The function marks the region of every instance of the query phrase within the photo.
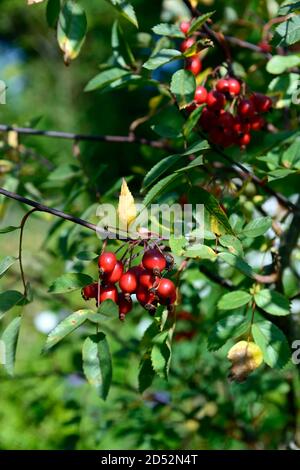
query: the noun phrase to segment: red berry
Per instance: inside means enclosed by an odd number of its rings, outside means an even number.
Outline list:
[[[223,131],[220,129],[216,127],[212,129],[211,130],[209,133],[209,140],[214,144],[222,146],[223,144]]]
[[[198,104],[204,104],[206,101],[207,95],[208,93],[205,87],[201,86],[198,86],[196,89],[194,99]]]
[[[152,271],[144,270],[144,272],[140,275],[139,280],[139,286],[140,286],[148,290],[152,288],[155,282],[156,278]]]
[[[238,113],[242,118],[246,118],[251,117],[254,115],[255,111],[254,105],[253,105],[252,101],[251,101],[247,99],[243,99],[239,102],[238,107]]]
[[[228,81],[228,90],[231,95],[239,95],[239,94],[241,90],[241,86],[239,81],[234,78],[229,78]]]
[[[97,298],[98,288],[98,283],[93,283],[84,287],[81,292],[82,296],[84,300],[88,300],[93,298]]]
[[[265,95],[258,93],[254,93],[251,97],[251,101],[254,105],[255,109],[258,113],[264,113],[269,111],[272,106],[272,102],[271,98]]]
[[[141,286],[139,286],[136,292],[136,295],[137,299],[142,306],[144,306],[148,304],[152,304],[155,303],[156,299],[156,295],[152,292],[150,292],[146,289]]]
[[[239,145],[241,146],[245,146],[249,145],[249,144],[251,140],[251,135],[248,133],[243,134],[240,138],[239,136]]]
[[[98,265],[102,274],[104,274],[111,273],[115,267],[116,263],[117,263],[117,259],[114,253],[110,252],[104,252],[99,256],[98,261]]]
[[[121,261],[117,261],[115,266],[112,272],[106,275],[105,275],[104,279],[105,283],[109,283],[113,284],[117,282],[118,282],[123,273],[123,264]]]
[[[124,320],[126,315],[132,310],[132,302],[131,298],[129,298],[122,293],[119,293],[118,297],[119,315],[120,320]]]
[[[226,99],[223,93],[221,93],[217,91],[210,91],[212,92],[208,93],[206,103],[207,101],[207,107],[212,110],[220,110],[224,107],[226,103]]]
[[[234,126],[233,124],[233,129],[238,135],[243,133],[247,133],[249,132],[251,127],[250,124],[244,121],[239,117],[237,116],[235,119]]]
[[[121,290],[125,293],[129,293],[130,294],[135,292],[137,288],[137,278],[135,274],[131,272],[128,271],[122,275],[119,281],[119,285]]]
[[[250,125],[252,130],[257,131],[261,130],[264,126],[265,124],[265,120],[262,116],[256,115],[252,118],[251,117]]]
[[[101,286],[100,291],[100,303],[104,302],[105,300],[110,299],[117,303],[118,299],[118,292],[116,288],[113,284],[109,284],[105,286]]]
[[[258,45],[262,51],[268,53],[272,52],[272,46],[266,41],[261,41]]]
[[[184,52],[190,48],[195,44],[195,39],[191,38],[188,38],[186,39],[182,42],[180,48],[182,53],[183,52]]]
[[[186,35],[188,33],[191,23],[187,21],[182,21],[180,24],[180,29],[182,33]]]
[[[227,79],[223,79],[223,78],[217,82],[216,87],[217,91],[224,93],[228,92],[229,90],[229,84]]]
[[[215,122],[216,116],[213,111],[208,110],[208,109],[206,106],[202,111],[201,118],[200,116],[199,123],[205,131],[209,131],[212,126],[213,126]]]
[[[134,266],[130,268],[127,272],[129,272],[135,275],[137,279],[138,279],[140,275],[144,272],[144,268],[143,267],[139,265],[140,266]]]
[[[217,120],[218,125],[223,128],[233,128],[233,127],[235,120],[232,114],[226,111],[222,113],[221,113]]]
[[[202,63],[200,57],[197,55],[195,55],[188,58],[187,57],[185,69],[192,72],[193,74],[193,75],[197,76],[200,72],[202,69]]]
[[[232,145],[236,142],[236,136],[232,128],[225,128],[224,130],[223,137],[221,145],[226,148]]]
[[[156,272],[160,272],[166,268],[166,260],[163,254],[157,249],[148,249],[144,254],[142,259],[142,263],[145,269],[147,269],[153,272],[158,271]]]
[[[163,305],[168,305],[173,304],[176,300],[176,288],[174,284],[171,280],[164,278],[160,280],[160,282],[156,291],[157,294],[159,298],[159,302]]]

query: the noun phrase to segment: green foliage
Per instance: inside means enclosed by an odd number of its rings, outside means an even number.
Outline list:
[[[106,399],[109,391],[112,379],[112,366],[110,353],[108,343],[105,334],[99,332],[98,334],[87,337],[84,342],[82,351],[83,363],[83,370],[88,381],[92,386],[96,388],[97,392],[101,398]]]

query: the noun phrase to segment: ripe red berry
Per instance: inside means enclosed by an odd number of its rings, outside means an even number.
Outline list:
[[[126,315],[132,310],[132,302],[131,298],[129,298],[122,293],[119,293],[118,297],[119,315],[119,319],[123,321],[124,320]]]
[[[188,21],[182,21],[180,24],[180,29],[182,33],[186,35],[188,33],[191,23]]]
[[[217,82],[216,87],[217,91],[224,93],[228,92],[229,90],[229,83],[227,79],[222,78]]]
[[[121,290],[125,293],[129,293],[130,294],[135,292],[138,284],[136,275],[133,273],[128,271],[122,275],[119,281],[119,285]]]
[[[176,300],[176,288],[174,284],[171,280],[164,278],[160,280],[160,282],[156,291],[157,294],[159,298],[159,302],[163,305],[168,305],[173,304]]]
[[[81,292],[82,296],[84,300],[88,300],[93,298],[97,298],[98,287],[98,283],[93,283],[84,287]]]
[[[254,93],[251,97],[250,99],[254,106],[255,110],[259,113],[264,113],[269,111],[272,106],[272,102],[271,98],[265,95],[258,93]]]
[[[206,103],[207,101],[207,107],[212,110],[220,110],[224,107],[226,103],[226,99],[224,94],[217,91],[210,91],[212,92],[208,93]]]
[[[138,265],[139,266],[134,266],[127,270],[129,271],[126,272],[129,272],[135,275],[138,280],[139,278],[139,276],[144,272],[144,268],[142,266]]]
[[[226,148],[236,143],[236,135],[233,130],[233,128],[224,128],[223,134],[223,138],[221,144],[224,148]]]
[[[209,131],[212,126],[213,126],[215,122],[216,116],[214,112],[207,109],[209,108],[205,107],[202,111],[201,118],[200,116],[199,123],[205,131]]]
[[[234,78],[229,78],[228,81],[228,90],[231,95],[239,95],[241,90],[241,86],[239,81]]]
[[[195,39],[191,38],[188,38],[184,40],[181,44],[180,48],[182,52],[184,52],[190,48],[195,44]]]
[[[143,270],[145,271],[140,275],[139,280],[139,286],[143,287],[144,289],[148,289],[148,290],[152,288],[155,282],[156,278],[152,271],[147,270]]]
[[[145,269],[147,269],[155,273],[156,274],[162,271],[166,268],[166,260],[163,254],[157,249],[148,249],[144,254],[142,259],[142,263]]]
[[[243,99],[239,102],[238,107],[238,114],[239,114],[241,118],[248,118],[253,116],[255,112],[255,109],[253,104],[252,101],[251,101],[247,99]]]
[[[265,124],[265,120],[262,116],[256,115],[252,118],[251,117],[250,125],[251,129],[255,131],[259,131],[260,130],[264,127]]]
[[[248,133],[246,133],[242,135],[239,138],[239,145],[241,146],[245,146],[249,145],[249,144],[251,140],[251,135]]]
[[[243,133],[247,133],[249,132],[251,127],[249,123],[244,121],[239,117],[237,116],[235,119],[234,125],[233,126],[233,130],[239,135]]]
[[[217,123],[220,127],[225,128],[233,128],[233,127],[235,120],[232,114],[226,111],[220,114],[220,115],[217,119]]]
[[[196,89],[194,99],[197,104],[204,104],[206,101],[207,95],[208,93],[205,87],[201,86],[198,86]]]
[[[98,261],[98,265],[100,269],[101,274],[107,274],[112,272],[117,262],[117,259],[115,254],[111,252],[104,252],[99,256]]]
[[[193,75],[197,76],[200,72],[202,69],[202,63],[200,57],[197,55],[193,55],[195,56],[188,57],[186,61],[185,69],[192,72],[193,74]]]
[[[114,284],[119,281],[119,280],[123,273],[123,264],[122,262],[118,260],[112,272],[104,276],[104,279],[105,283],[109,283]]]
[[[222,146],[223,144],[223,131],[220,129],[216,127],[215,127],[211,129],[209,133],[209,140],[214,144]]]
[[[136,292],[136,295],[137,299],[142,306],[144,306],[148,304],[152,304],[155,303],[156,299],[156,295],[152,292],[149,292],[148,290],[141,286],[139,286]]]
[[[110,299],[117,303],[118,299],[118,292],[116,288],[113,284],[109,284],[105,286],[101,286],[100,291],[100,303],[104,302],[105,300]]]

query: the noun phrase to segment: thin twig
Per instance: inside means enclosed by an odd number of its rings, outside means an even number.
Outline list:
[[[20,228],[19,248],[18,255],[19,264],[21,276],[22,281],[24,289],[24,296],[26,299],[27,295],[27,285],[24,272],[22,260],[22,245],[23,241],[24,229],[26,222],[31,214],[37,210],[36,207],[25,214],[21,221]]]

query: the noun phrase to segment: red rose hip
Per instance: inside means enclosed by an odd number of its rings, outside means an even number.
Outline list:
[[[159,298],[159,302],[163,305],[168,305],[173,304],[176,300],[176,288],[174,284],[171,280],[164,278],[160,280],[160,282],[156,291],[157,294]]]
[[[116,265],[117,261],[116,255],[114,253],[110,252],[104,252],[99,256],[98,260],[98,264],[101,274],[107,274],[112,272]]]
[[[163,254],[157,249],[148,249],[144,254],[142,259],[142,263],[145,269],[147,269],[153,272],[154,274],[159,273],[165,269],[166,267],[166,260]]]
[[[112,300],[117,303],[118,299],[118,292],[116,288],[113,284],[109,284],[105,286],[101,286],[100,291],[100,303],[104,302],[104,301],[109,299]]]
[[[109,283],[113,284],[119,281],[119,280],[123,273],[123,264],[122,262],[118,260],[112,272],[104,276],[104,279],[105,283]]]
[[[203,104],[207,101],[206,100],[208,93],[205,87],[201,86],[198,86],[196,89],[194,99],[197,104]]]
[[[130,294],[135,292],[138,284],[136,275],[133,273],[129,271],[128,271],[122,275],[119,281],[119,285],[121,290],[125,293],[126,293]]]

